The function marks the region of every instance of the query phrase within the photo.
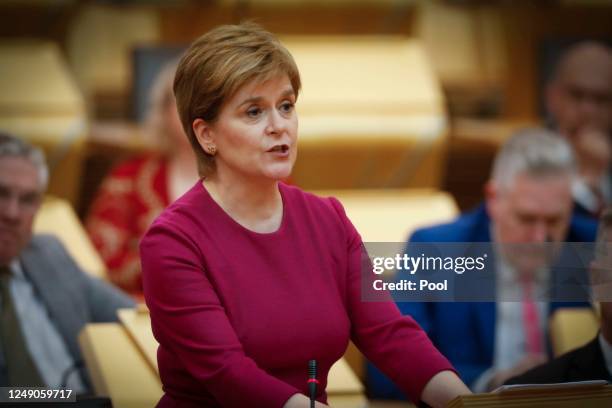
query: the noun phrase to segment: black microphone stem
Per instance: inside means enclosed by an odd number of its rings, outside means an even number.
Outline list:
[[[310,408],[315,408],[317,389],[318,380],[317,379],[317,360],[309,360],[308,365],[308,384],[310,400]]]

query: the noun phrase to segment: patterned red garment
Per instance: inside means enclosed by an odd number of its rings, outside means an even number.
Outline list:
[[[103,182],[94,200],[86,221],[86,228],[91,239],[106,265],[110,280],[116,285],[138,299],[142,299],[142,281],[138,246],[140,240],[152,222],[169,204],[168,181],[168,161],[162,156],[147,155],[134,158],[116,166]]]

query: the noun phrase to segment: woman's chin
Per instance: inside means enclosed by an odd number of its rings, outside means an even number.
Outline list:
[[[277,181],[282,181],[288,179],[291,175],[293,166],[280,166],[269,169],[265,172],[267,177],[270,179]]]

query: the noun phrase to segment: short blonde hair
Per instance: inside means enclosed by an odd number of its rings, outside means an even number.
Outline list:
[[[214,157],[205,152],[199,144],[192,127],[193,120],[200,118],[212,124],[217,118],[224,103],[234,95],[242,86],[254,80],[262,82],[282,74],[287,75],[297,98],[301,86],[300,75],[294,60],[289,52],[274,35],[253,23],[244,23],[239,25],[226,25],[215,28],[194,41],[179,62],[174,81],[174,90],[179,115],[184,129],[196,154],[199,174],[203,177],[212,173],[215,168]]]

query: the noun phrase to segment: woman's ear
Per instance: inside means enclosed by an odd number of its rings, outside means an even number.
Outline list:
[[[192,126],[194,133],[199,144],[204,151],[205,152],[213,156],[216,152],[216,143],[215,145],[213,130],[209,123],[199,117],[193,121]]]

